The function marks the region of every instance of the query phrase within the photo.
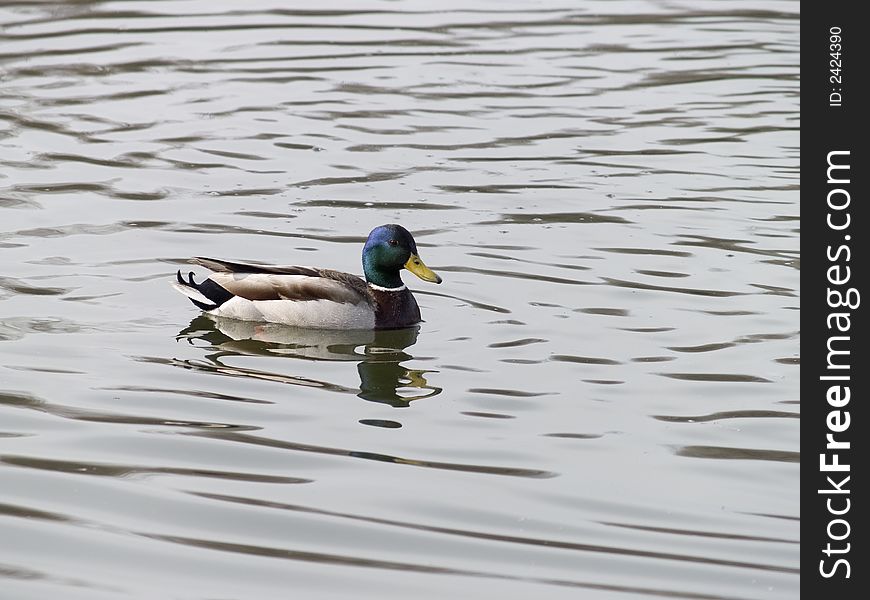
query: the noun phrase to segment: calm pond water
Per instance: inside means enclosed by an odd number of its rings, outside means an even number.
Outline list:
[[[0,11],[0,599],[563,598],[793,599],[798,595],[799,518],[798,2],[516,1],[427,2],[167,1],[7,1]],[[399,222],[415,233],[423,259],[445,279],[439,287],[406,276],[426,319],[417,331],[316,333],[207,319],[168,284],[191,255],[360,270],[361,245],[372,226]]]

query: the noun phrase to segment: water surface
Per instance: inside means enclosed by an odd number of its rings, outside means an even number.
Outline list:
[[[442,2],[365,2],[204,1],[20,2],[0,5],[0,577],[0,598],[118,599],[123,598],[615,598],[792,599],[798,594],[799,8],[798,2]],[[418,329],[390,332],[315,332],[208,319],[168,286],[191,255],[359,270],[360,247],[372,226],[400,222],[415,233],[422,257],[445,281],[437,287],[406,276],[426,319]]]

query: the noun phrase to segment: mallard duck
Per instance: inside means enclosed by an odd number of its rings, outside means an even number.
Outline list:
[[[198,257],[190,261],[215,272],[198,284],[191,271],[186,281],[179,270],[173,286],[201,309],[212,315],[250,321],[268,322],[316,329],[391,329],[408,327],[421,322],[421,314],[415,298],[401,280],[400,270],[406,268],[424,281],[441,283],[442,279],[420,260],[413,235],[400,225],[390,224],[377,227],[370,233],[363,249],[362,261],[365,280],[355,275],[333,270],[299,266],[269,266]]]

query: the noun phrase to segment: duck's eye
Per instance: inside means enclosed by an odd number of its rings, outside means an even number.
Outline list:
[[[392,246],[398,246],[399,242],[397,240],[393,239],[392,239],[387,243]]]

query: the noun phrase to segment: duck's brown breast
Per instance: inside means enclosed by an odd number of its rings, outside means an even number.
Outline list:
[[[373,301],[373,305],[375,312],[375,329],[382,329],[401,328],[413,326],[421,321],[421,314],[417,303],[411,292],[406,288],[394,291],[379,290],[369,286],[369,292]]]

